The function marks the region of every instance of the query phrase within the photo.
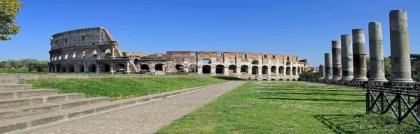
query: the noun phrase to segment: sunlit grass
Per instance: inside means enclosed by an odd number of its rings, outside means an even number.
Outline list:
[[[62,93],[85,93],[87,97],[100,96],[107,96],[112,98],[113,100],[146,95],[157,93],[170,91],[180,89],[206,85],[224,81],[222,80],[210,77],[192,77],[182,76],[168,77],[162,76],[160,77],[122,77],[108,78],[86,79],[60,79],[38,80],[27,81],[27,83],[33,84],[34,88],[51,88],[58,89]]]
[[[283,133],[304,133],[313,134],[338,133],[419,133],[417,124],[413,122],[400,124],[391,116],[369,115],[365,114],[364,89],[351,88],[312,83],[298,82],[249,82],[244,85],[219,98],[215,101],[178,120],[172,124],[161,129],[159,133],[165,133],[170,134],[177,133],[181,134],[188,133],[215,133],[219,134],[228,133],[253,133],[257,134],[264,133],[270,133],[274,134]]]

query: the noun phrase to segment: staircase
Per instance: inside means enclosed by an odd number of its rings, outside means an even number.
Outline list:
[[[4,133],[28,128],[54,122],[90,114],[100,111],[106,110],[110,108],[110,101],[108,97],[97,97],[85,98],[85,95],[81,93],[67,93],[59,94],[57,89],[33,89],[31,85],[23,84],[19,79],[13,78],[0,78],[0,133]]]

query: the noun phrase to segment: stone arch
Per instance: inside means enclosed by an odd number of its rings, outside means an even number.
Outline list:
[[[229,73],[237,73],[237,69],[236,65],[231,65],[227,68],[229,68]]]
[[[259,64],[259,61],[258,60],[254,60],[250,63],[255,65]]]
[[[272,66],[271,69],[271,73],[274,74],[275,74],[277,69],[276,66]]]
[[[292,69],[292,75],[297,75],[297,69],[298,68],[294,67]]]
[[[75,72],[75,68],[74,65],[69,65],[68,64],[69,68],[68,72]]]
[[[60,72],[64,73],[68,71],[67,70],[66,65],[60,65]]]
[[[96,64],[90,64],[88,68],[88,71],[92,73],[96,72],[96,67],[97,69]]]
[[[189,69],[188,67],[189,72],[197,72],[198,69],[196,68],[198,68],[196,64],[193,64],[189,66]]]
[[[252,69],[252,74],[255,75],[259,73],[259,70],[258,66],[253,66]]]
[[[178,71],[176,72],[185,72],[185,70],[183,69],[185,69],[183,65],[179,64],[178,64],[174,66],[176,67],[174,68]]]
[[[79,67],[79,72],[85,72],[85,66],[82,64],[80,64]]]
[[[216,68],[216,74],[224,74],[224,66],[222,65],[217,65]]]
[[[163,65],[164,67],[164,64],[159,63],[161,64],[156,64],[155,67],[155,71],[163,71],[164,69]]]
[[[203,65],[202,68],[202,73],[205,74],[210,74],[211,72],[211,66],[209,65]]]
[[[116,72],[118,72],[125,73],[126,71],[126,69],[125,64],[118,64],[116,67]]]
[[[262,66],[262,74],[268,74],[268,66]]]
[[[111,66],[108,64],[104,64],[103,71],[106,72],[111,72]]]
[[[149,65],[145,64],[141,64],[140,67],[141,70],[144,71],[149,71],[150,69]]]
[[[286,67],[286,75],[291,75],[291,67]]]
[[[243,73],[248,73],[248,65],[242,65],[241,68],[240,72]]]
[[[136,58],[135,60],[134,58],[134,64],[137,66],[141,65],[140,64],[140,60]]]
[[[281,66],[280,65],[278,73],[279,72],[280,74],[284,74],[285,72],[283,71],[285,71],[283,66]]]

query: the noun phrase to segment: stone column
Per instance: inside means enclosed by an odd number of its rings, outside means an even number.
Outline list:
[[[353,79],[353,64],[352,39],[351,35],[350,35],[344,34],[346,35],[341,35],[341,40],[342,56],[341,54],[342,62],[342,80],[344,80],[349,81]]]
[[[404,10],[392,10],[389,15],[390,23],[391,48],[391,52],[392,74],[392,81],[397,82],[413,82],[411,75],[410,51],[410,48],[408,31],[407,12]]]
[[[326,53],[324,54],[325,62],[325,80],[331,80],[332,78],[333,73],[332,66],[332,57],[330,53]]]
[[[325,78],[325,73],[324,68],[325,70],[324,65],[320,65],[319,68],[320,79],[319,77],[320,81],[321,80]]]
[[[383,47],[383,43],[382,32],[381,23],[377,22],[370,22],[369,25],[369,43],[370,61],[369,80],[372,81],[386,81],[385,75],[384,64]]]
[[[110,73],[113,74],[115,73],[114,64],[115,63],[110,63]]]
[[[333,68],[333,80],[340,80],[342,77],[342,73],[341,56],[341,42],[337,40],[333,40],[332,43],[332,52]]]
[[[367,81],[367,76],[366,78],[367,72],[366,58],[365,41],[365,37],[364,30],[362,29],[354,29],[352,30],[353,40],[353,51],[354,69],[354,81]]]
[[[253,66],[252,65],[248,65],[248,75],[252,75],[252,68]]]
[[[202,65],[198,65],[197,70],[197,74],[202,74],[203,70],[203,69]]]
[[[241,75],[241,66],[238,67],[237,65],[236,70],[236,75]]]
[[[216,75],[216,66],[215,65],[211,65],[211,73],[212,75]]]
[[[224,66],[224,75],[230,75],[229,72],[229,67],[228,66]]]

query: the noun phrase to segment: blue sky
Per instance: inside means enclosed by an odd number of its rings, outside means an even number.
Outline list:
[[[101,26],[107,28],[118,41],[124,51],[142,51],[148,53],[157,53],[172,50],[234,51],[261,52],[298,55],[301,59],[308,59],[312,66],[323,63],[323,53],[331,51],[331,39],[339,39],[341,34],[349,34],[353,28],[360,28],[367,29],[368,21],[382,21],[385,47],[385,55],[389,55],[389,28],[388,12],[393,9],[404,9],[408,11],[411,48],[412,53],[419,53],[420,49],[420,1],[416,0],[333,0],[319,0],[315,1],[303,0],[126,0],[122,1],[112,0],[22,0],[24,6],[17,17],[17,21],[23,30],[10,41],[0,41],[0,60],[30,58],[48,60],[49,43],[50,36],[55,33],[74,29]]]

